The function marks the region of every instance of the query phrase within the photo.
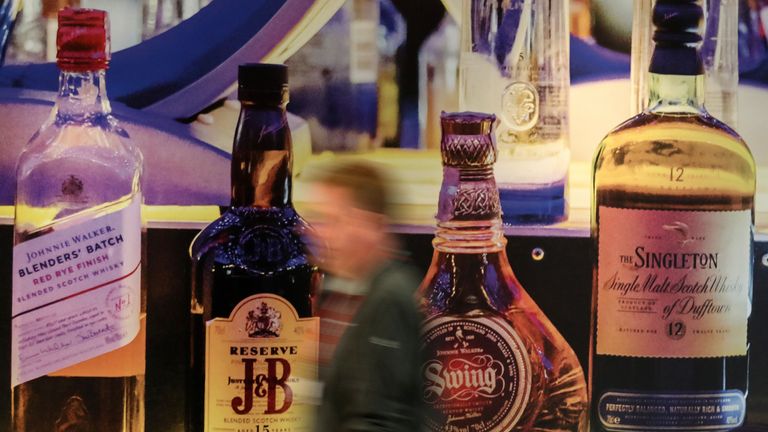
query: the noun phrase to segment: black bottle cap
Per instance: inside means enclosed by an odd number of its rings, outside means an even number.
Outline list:
[[[283,104],[287,102],[288,86],[288,69],[286,65],[279,64],[255,63],[241,64],[238,69],[238,99],[242,101],[273,103]]]
[[[657,0],[653,10],[653,22],[656,29],[653,39],[656,43],[651,61],[650,73],[677,75],[697,75],[703,73],[703,65],[696,46],[703,40],[700,31],[700,24],[704,15],[703,10],[698,0]]]

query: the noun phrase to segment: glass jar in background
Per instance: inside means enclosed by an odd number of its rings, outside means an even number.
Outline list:
[[[464,0],[459,81],[459,110],[496,113],[499,122],[496,135],[499,153],[497,173],[504,223],[552,223],[564,220],[567,216],[566,187],[570,153],[568,141],[569,47],[569,0],[536,1],[532,0]]]
[[[435,149],[440,148],[441,132],[441,111],[453,112],[458,110],[458,75],[460,30],[456,21],[450,14],[446,14],[437,30],[424,43],[419,54],[419,112],[420,134],[420,148]]]

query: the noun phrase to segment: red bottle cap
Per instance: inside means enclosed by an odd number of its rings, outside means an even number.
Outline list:
[[[58,18],[57,47],[57,64],[61,70],[76,72],[83,72],[107,68],[110,58],[109,26],[107,13],[101,10],[66,8],[59,11]]]

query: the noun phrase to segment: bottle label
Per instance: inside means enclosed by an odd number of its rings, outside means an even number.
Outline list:
[[[468,318],[443,317],[432,318],[425,323],[423,333],[423,346],[427,361],[423,367],[424,387],[423,396],[430,409],[427,418],[428,429],[433,431],[468,430],[479,432],[509,430],[518,422],[529,399],[531,390],[531,369],[528,355],[520,338],[509,323],[497,317]]]
[[[683,430],[687,431],[728,430],[741,426],[744,421],[746,409],[745,399],[742,392],[735,390],[730,391],[686,394],[663,394],[611,392],[605,393],[599,400],[598,411],[601,424],[605,430],[613,431]]]
[[[319,344],[319,318],[300,318],[294,307],[282,297],[270,294],[257,294],[244,299],[234,308],[229,318],[215,318],[206,324],[205,431],[241,430],[265,432],[277,431],[294,432],[311,430],[314,406],[310,402],[309,391],[305,392],[316,381]]]
[[[751,211],[693,212],[627,209],[599,207],[598,279],[597,290],[597,353],[604,355],[667,358],[697,358],[747,355],[747,320],[750,312],[751,278]]]
[[[11,381],[14,386],[100,356],[127,345],[139,335],[141,307],[141,198],[137,195],[119,210],[63,220],[48,227],[43,234],[15,246],[13,250],[13,271]],[[111,374],[123,376],[118,364]]]
[[[349,79],[352,84],[359,84],[376,83],[378,76],[378,21],[377,2],[369,0],[357,0],[351,4],[352,10],[352,18],[350,24],[350,33],[349,37],[350,49],[350,66]]]

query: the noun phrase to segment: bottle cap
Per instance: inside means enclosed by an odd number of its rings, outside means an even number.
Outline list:
[[[242,101],[264,100],[266,102],[275,101],[281,104],[287,101],[288,79],[288,71],[287,66],[280,64],[254,63],[240,65],[238,71],[238,99]]]
[[[107,68],[110,58],[110,48],[108,14],[103,10],[66,8],[59,11],[58,20],[57,45],[57,63],[60,69],[75,72],[82,72]]]
[[[496,148],[493,136],[493,126],[496,120],[495,115],[490,114],[469,112],[451,113],[442,112],[441,117],[442,134],[441,145],[443,164],[447,166],[472,168],[492,166],[496,159]]]
[[[697,51],[697,45],[703,40],[699,30],[704,15],[702,7],[697,0],[657,0],[653,10],[653,22],[656,29],[653,38],[656,44],[651,62],[650,71],[653,73],[679,75],[695,75],[703,73],[703,65],[700,56]]]

